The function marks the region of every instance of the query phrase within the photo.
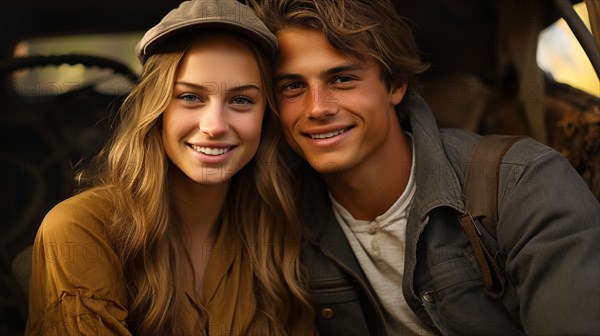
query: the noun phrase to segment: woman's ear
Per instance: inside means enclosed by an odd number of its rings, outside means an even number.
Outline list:
[[[402,100],[406,92],[407,87],[407,83],[406,82],[399,85],[400,84],[392,84],[392,86],[390,92],[390,101],[393,106],[398,105]]]

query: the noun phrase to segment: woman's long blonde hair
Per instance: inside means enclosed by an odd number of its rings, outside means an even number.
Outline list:
[[[170,196],[168,172],[171,168],[161,140],[161,116],[170,101],[177,69],[191,41],[187,36],[169,44],[146,61],[139,82],[126,99],[119,113],[119,123],[113,137],[94,162],[97,171],[85,171],[80,176],[93,183],[96,189],[106,189],[114,206],[114,221],[109,229],[108,237],[122,263],[129,295],[129,311],[128,326],[135,335],[183,335],[189,333],[191,327],[198,324],[197,317],[184,290],[188,284],[181,274],[191,274],[191,263],[183,242],[183,229]],[[302,230],[295,208],[289,168],[282,158],[282,138],[272,92],[270,62],[255,45],[249,44],[258,62],[268,107],[264,119],[260,146],[254,159],[233,177],[222,216],[238,234],[244,253],[252,262],[253,284],[256,297],[256,312],[249,326],[241,326],[240,333],[260,335],[275,334],[302,334],[302,330],[314,323],[314,313],[302,285],[298,254],[300,249]]]

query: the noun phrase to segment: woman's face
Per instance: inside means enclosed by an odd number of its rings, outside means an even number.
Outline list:
[[[266,93],[261,84],[259,67],[251,49],[234,35],[219,33],[205,33],[190,46],[182,60],[175,78],[172,96],[163,116],[162,133],[163,145],[170,160],[190,179],[201,184],[214,185],[226,182],[252,159],[259,146],[262,122],[266,104]]]

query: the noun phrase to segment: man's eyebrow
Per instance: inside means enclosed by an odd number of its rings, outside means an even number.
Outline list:
[[[299,75],[300,74],[285,73],[281,73],[274,76],[274,81],[293,80],[298,80],[302,79],[303,76]]]
[[[180,85],[189,87],[193,89],[205,91],[214,91],[215,87],[221,88],[221,86],[218,86],[217,83],[210,82],[205,85],[183,81],[177,81],[174,85]],[[237,92],[247,90],[252,90],[252,89],[256,90],[261,91],[260,87],[256,84],[250,83],[251,84],[240,85],[236,85],[230,88],[226,88],[228,92]]]
[[[365,67],[359,64],[348,64],[346,65],[342,65],[327,69],[321,72],[320,75],[322,77],[326,77],[334,75],[343,72],[354,71],[364,69]],[[274,78],[275,81],[290,80],[298,80],[303,78],[303,76],[299,74],[289,73],[279,73]]]
[[[359,70],[364,69],[365,67],[359,64],[349,64],[345,65],[342,65],[331,68],[323,72],[323,74],[328,75],[339,74],[337,73]]]

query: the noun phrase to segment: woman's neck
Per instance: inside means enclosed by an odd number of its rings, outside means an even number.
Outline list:
[[[221,213],[226,199],[229,186],[229,182],[217,185],[207,185],[199,184],[191,180],[179,170],[175,170],[172,174],[171,179],[171,193],[173,197],[174,205],[187,232],[194,235],[204,232],[210,232],[215,231],[215,226],[219,226],[217,221]]]
[[[229,182],[217,185],[201,185],[191,180],[180,171],[176,169],[171,176],[171,191],[175,208],[178,213],[183,226],[183,231],[185,235],[185,245],[189,255],[196,281],[194,285],[195,291],[201,298],[204,275],[209,258],[218,236],[221,225],[220,218],[229,187]]]

